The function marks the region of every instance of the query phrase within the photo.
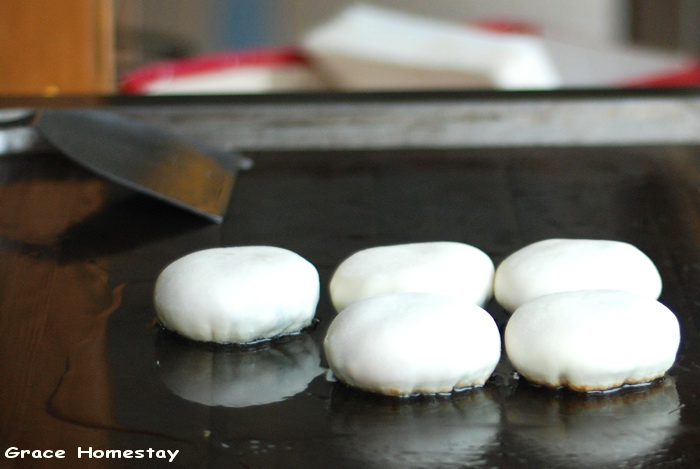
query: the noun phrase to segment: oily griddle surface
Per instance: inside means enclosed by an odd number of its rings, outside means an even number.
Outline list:
[[[686,467],[700,461],[697,443],[700,432],[700,347],[695,323],[700,305],[700,165],[697,147],[480,149],[253,153],[255,168],[238,176],[226,221],[220,226],[101,180],[54,154],[0,159],[0,312],[1,332],[0,441],[5,447],[66,449],[66,460],[12,460],[16,467],[123,467],[163,465],[170,467],[464,467]],[[657,263],[665,284],[661,300],[679,316],[683,335],[678,361],[664,382],[590,395],[541,389],[517,379],[505,356],[486,387],[449,396],[397,400],[359,392],[330,381],[321,343],[334,314],[326,289],[334,267],[352,252],[371,246],[445,239],[473,244],[488,253],[496,264],[512,251],[537,240],[555,237],[618,239],[635,244]],[[323,288],[315,327],[296,338],[250,350],[192,344],[162,330],[155,324],[151,296],[159,270],[182,255],[209,247],[254,244],[276,245],[296,251],[318,267]],[[156,459],[77,459],[77,447],[128,450],[147,449],[180,450],[172,464]],[[503,331],[508,315],[492,301],[487,307]]]

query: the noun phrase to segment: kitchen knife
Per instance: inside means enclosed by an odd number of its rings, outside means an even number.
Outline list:
[[[92,171],[114,182],[157,198],[218,223],[223,222],[238,169],[248,169],[252,161],[240,155],[204,148],[157,127],[125,118],[111,112],[88,109],[48,109],[39,112],[34,121],[34,126],[42,137],[69,158]]]

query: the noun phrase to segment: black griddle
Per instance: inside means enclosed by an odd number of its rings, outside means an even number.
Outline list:
[[[547,468],[602,467],[691,467],[700,462],[700,339],[696,325],[700,294],[700,146],[670,145],[489,147],[247,151],[256,167],[240,175],[225,222],[218,226],[100,179],[55,154],[21,155],[0,159],[0,311],[1,331],[0,442],[3,448],[66,450],[66,460],[0,459],[2,467],[244,467],[248,468],[537,467]],[[483,249],[496,263],[515,250],[536,240],[555,237],[615,239],[635,244],[657,264],[665,284],[660,300],[678,315],[683,337],[677,361],[666,379],[647,386],[626,387],[613,392],[584,394],[536,387],[517,377],[504,354],[487,386],[451,395],[396,399],[354,390],[331,380],[322,351],[324,333],[335,315],[326,288],[335,266],[353,252],[377,245],[440,240],[465,242]],[[297,337],[258,346],[254,350],[191,343],[158,327],[152,303],[153,286],[160,269],[184,254],[213,246],[274,244],[297,252],[318,266],[323,289],[315,326]],[[176,460],[77,458],[78,447],[105,450],[179,450]],[[503,331],[509,315],[493,301],[486,306]],[[241,387],[257,388],[258,401],[236,394]]]

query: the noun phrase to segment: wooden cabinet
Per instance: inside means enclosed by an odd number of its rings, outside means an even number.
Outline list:
[[[115,87],[115,73],[114,20],[112,0],[65,0],[59,1],[31,0],[4,0],[0,12],[0,95],[54,95],[99,94],[114,92]]]

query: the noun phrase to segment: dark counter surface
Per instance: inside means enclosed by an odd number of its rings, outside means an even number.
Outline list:
[[[559,144],[553,145],[462,145],[391,148],[262,148],[246,150],[256,167],[239,175],[225,223],[217,225],[107,182],[49,151],[0,157],[0,435],[0,467],[361,467],[562,467],[692,467],[700,463],[700,339],[696,325],[700,303],[700,152],[696,144]],[[527,243],[553,237],[607,238],[630,242],[649,254],[665,280],[661,301],[678,315],[683,337],[677,361],[666,379],[652,385],[590,395],[536,388],[516,377],[505,355],[487,386],[450,396],[410,399],[383,398],[349,389],[329,379],[320,343],[334,315],[326,288],[335,266],[352,252],[371,246],[418,241],[447,240],[465,242],[483,249],[496,263]],[[316,327],[300,336],[254,350],[217,349],[183,341],[156,326],[151,294],[159,270],[183,254],[213,246],[275,244],[297,252],[315,264],[321,274],[322,292]],[[7,447],[65,451],[66,459],[6,458]],[[106,450],[143,451],[144,459],[97,458]],[[502,330],[509,316],[493,301],[486,306]],[[123,104],[119,112],[146,115],[143,101],[135,108]],[[172,463],[160,458],[168,451],[179,451]],[[97,452],[78,457],[78,448]]]

